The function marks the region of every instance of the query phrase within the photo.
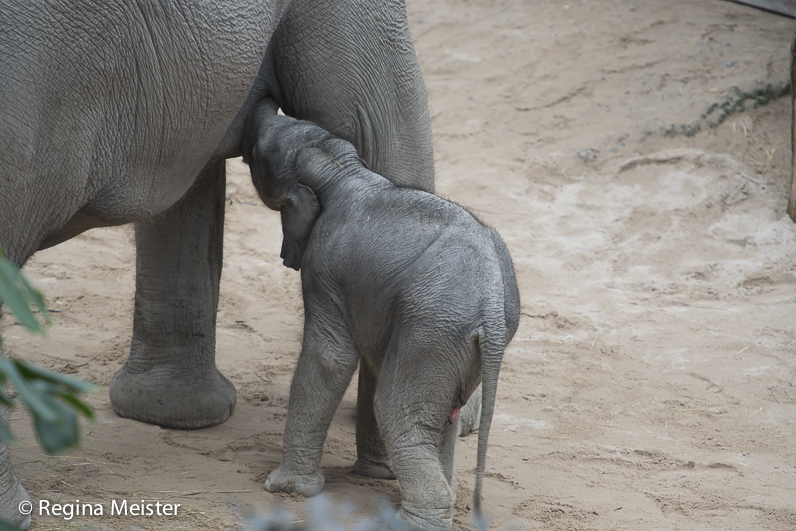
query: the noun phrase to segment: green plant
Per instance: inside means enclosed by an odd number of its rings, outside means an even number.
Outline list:
[[[11,383],[21,401],[32,415],[35,429],[41,445],[49,453],[54,454],[79,444],[80,434],[77,417],[79,413],[93,421],[94,414],[90,407],[79,398],[80,394],[90,392],[94,386],[88,383],[15,359],[0,357],[0,403],[10,408],[16,405],[15,400],[6,393],[6,384]],[[5,305],[23,326],[32,332],[44,335],[50,320],[43,295],[32,286],[17,267],[6,259],[0,246],[0,306]],[[17,440],[7,425],[0,421],[0,443],[6,444]],[[38,317],[34,310],[38,310]]]
[[[348,503],[336,504],[328,494],[321,493],[306,500],[303,507],[307,515],[306,519],[297,517],[295,513],[283,507],[276,506],[266,513],[258,515],[249,519],[246,531],[410,531],[409,525],[395,518],[397,511],[389,501],[376,497],[372,498],[377,511],[363,517],[355,517],[354,506]],[[483,515],[474,517],[473,528],[477,531],[486,531],[487,525]],[[505,528],[505,531],[514,531],[513,528]]]
[[[33,287],[17,267],[6,259],[2,248],[0,245],[0,300],[11,312],[25,328],[34,333],[45,335],[46,330],[45,326],[50,323],[50,318],[43,295]],[[42,316],[43,321],[36,317],[31,307],[31,303],[37,308]]]

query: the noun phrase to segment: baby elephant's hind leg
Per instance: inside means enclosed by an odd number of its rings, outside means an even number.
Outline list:
[[[438,450],[440,462],[442,467],[444,476],[450,485],[454,487],[453,483],[454,463],[455,445],[459,435],[461,419],[454,422],[445,424],[442,429],[442,434]],[[454,490],[454,504],[455,502],[455,488]]]
[[[414,377],[407,381],[403,375],[395,375],[385,363],[381,373],[374,402],[376,415],[390,458],[392,469],[398,479],[403,503],[398,516],[412,528],[428,530],[449,530],[452,525],[455,496],[450,481],[452,470],[452,450],[448,461],[444,466],[440,459],[441,444],[455,442],[457,425],[448,423],[450,393],[441,392],[439,378]]]
[[[465,406],[461,408],[459,415],[460,427],[460,435],[463,436],[467,435],[472,432],[478,430],[480,421],[482,404],[482,393],[480,387],[474,391]]]
[[[376,374],[368,361],[363,358],[360,363],[356,412],[356,437],[357,459],[354,465],[354,472],[361,476],[382,479],[394,479],[395,475],[390,468],[388,455],[374,413],[374,399],[377,382]]]

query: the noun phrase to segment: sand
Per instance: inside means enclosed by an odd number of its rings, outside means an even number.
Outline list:
[[[484,505],[494,530],[796,530],[796,227],[785,214],[790,174],[791,97],[775,97],[788,78],[793,20],[732,3],[707,0],[502,1],[408,0],[408,12],[432,109],[438,193],[472,207],[501,233],[513,255],[522,297],[521,326],[504,357],[488,457]],[[33,517],[33,529],[235,529],[247,514],[281,504],[303,515],[303,498],[268,494],[261,484],[279,461],[289,382],[298,352],[302,316],[298,274],[281,266],[279,216],[260,204],[243,163],[230,160],[224,270],[218,319],[218,366],[238,388],[238,408],[227,423],[200,431],[176,431],[116,417],[111,408],[106,387],[126,358],[132,324],[134,257],[131,227],[95,230],[35,256],[25,269],[56,311],[48,339],[37,339],[6,321],[6,352],[97,383],[99,389],[87,399],[97,409],[97,424],[86,424],[83,446],[59,457],[45,456],[36,444],[25,412],[14,411],[13,427],[23,439],[11,456],[18,474],[37,501],[104,503],[105,516]],[[337,412],[325,448],[326,491],[335,503],[353,502],[357,516],[370,509],[374,494],[399,502],[397,483],[353,476],[355,390],[350,389]],[[456,529],[471,528],[476,436],[458,442]],[[108,516],[112,501],[145,499],[182,504],[176,517]],[[754,109],[752,96],[772,101]]]

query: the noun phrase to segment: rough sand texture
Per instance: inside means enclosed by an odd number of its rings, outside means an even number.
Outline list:
[[[794,530],[796,524],[796,227],[785,215],[790,169],[790,97],[717,121],[732,86],[745,93],[787,81],[793,20],[737,4],[708,0],[505,1],[409,0],[408,10],[433,112],[439,193],[472,207],[500,231],[513,254],[523,301],[521,327],[505,355],[488,457],[484,504],[495,529],[596,530]],[[47,341],[32,338],[15,325],[5,324],[7,352],[94,381],[101,387],[89,400],[97,410],[99,423],[87,426],[84,447],[61,457],[45,457],[35,444],[25,413],[16,411],[13,425],[24,441],[13,453],[16,470],[35,498],[53,502],[164,499],[183,504],[178,518],[34,518],[34,529],[127,528],[233,529],[245,512],[278,502],[300,511],[301,498],[266,494],[261,483],[279,461],[289,382],[298,350],[301,321],[298,274],[281,266],[279,216],[259,204],[244,165],[230,161],[224,274],[218,324],[218,365],[238,388],[238,408],[222,426],[196,431],[167,430],[114,416],[106,387],[125,358],[132,324],[134,254],[130,227],[93,231],[36,256],[26,270],[47,296],[57,318]],[[399,501],[398,484],[353,476],[355,392],[349,389],[330,430],[323,463],[328,492],[335,501],[353,500],[361,512],[375,493]],[[458,498],[455,529],[470,528],[476,437],[461,439],[457,456]]]

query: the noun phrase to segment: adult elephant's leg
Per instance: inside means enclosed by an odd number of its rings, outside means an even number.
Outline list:
[[[31,498],[22,486],[11,468],[10,460],[7,445],[0,445],[0,519],[8,521],[13,523],[24,530],[29,528],[31,521],[30,512],[26,516],[20,512],[20,506],[22,502],[31,502]],[[5,406],[0,406],[4,412],[8,411]],[[3,413],[3,417],[8,417],[7,413]]]
[[[31,521],[30,515],[23,515],[20,511],[20,503],[25,502],[31,502],[31,498],[17,478],[12,469],[7,445],[0,445],[0,519],[14,523],[22,529],[28,529]],[[0,420],[9,427],[10,412],[7,407],[0,405]],[[0,344],[0,358],[4,355]]]
[[[356,412],[356,437],[357,459],[354,465],[355,473],[362,476],[383,479],[393,479],[396,478],[389,465],[389,458],[374,412],[374,399],[377,381],[377,377],[370,364],[364,358],[360,363]]]
[[[215,363],[215,331],[222,261],[225,190],[225,161],[221,159],[209,162],[193,187],[177,204],[164,214],[136,224],[137,271],[133,335],[129,359],[110,384],[110,395],[114,410],[121,416],[168,427],[187,429],[207,427],[221,423],[231,415],[236,402],[235,388],[217,369]]]
[[[425,87],[410,33],[403,0],[322,0],[314,2],[293,2],[274,35],[270,51],[277,81],[273,96],[286,113],[297,118],[309,120],[353,143],[369,168],[399,185],[434,192],[434,168],[430,121]]]

